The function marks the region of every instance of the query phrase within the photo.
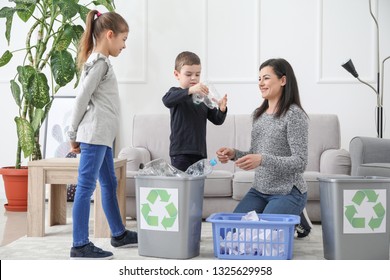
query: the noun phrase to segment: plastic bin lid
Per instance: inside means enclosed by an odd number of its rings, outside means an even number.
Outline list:
[[[390,182],[390,178],[389,177],[371,176],[331,176],[327,177],[318,177],[317,179],[321,182],[361,182],[359,183],[386,182],[384,183]]]

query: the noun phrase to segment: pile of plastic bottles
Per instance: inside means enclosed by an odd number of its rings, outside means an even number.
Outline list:
[[[174,167],[163,159],[159,158],[151,161],[143,165],[141,163],[140,169],[138,174],[141,176],[160,176],[177,177],[200,176],[206,176],[212,172],[213,168],[217,163],[216,159],[209,160],[205,159],[200,160],[192,165],[184,172]]]

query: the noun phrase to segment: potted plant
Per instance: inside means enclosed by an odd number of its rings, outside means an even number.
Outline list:
[[[79,4],[79,0],[8,0],[15,4],[11,7],[5,6],[0,8],[0,19],[4,18],[6,26],[5,38],[9,47],[11,40],[12,28],[13,20],[17,17],[23,21],[26,26],[23,30],[17,29],[17,37],[24,36],[25,47],[17,50],[6,50],[0,58],[0,67],[6,66],[12,59],[15,52],[23,52],[24,56],[15,70],[15,76],[10,82],[10,91],[19,110],[19,114],[14,118],[18,138],[15,166],[0,168],[0,172],[3,176],[8,204],[6,208],[11,211],[27,211],[27,167],[22,167],[22,151],[25,159],[34,160],[43,159],[40,144],[40,128],[48,114],[55,94],[63,87],[74,80],[76,88],[79,80],[79,74],[76,67],[77,48],[79,39],[84,31],[83,25],[89,10],[88,5],[103,6],[111,12],[115,9],[114,0],[97,0],[85,5]],[[22,193],[17,195],[16,199],[8,196],[21,187]],[[8,183],[18,181],[18,186],[9,188]],[[20,172],[24,176],[24,180],[17,177]],[[11,177],[7,177],[6,173],[11,173]]]

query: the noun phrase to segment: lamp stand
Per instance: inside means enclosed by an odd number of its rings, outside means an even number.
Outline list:
[[[383,138],[383,108],[382,106],[378,107],[377,105],[376,109],[376,113],[377,131],[378,135],[376,136],[379,138]]]

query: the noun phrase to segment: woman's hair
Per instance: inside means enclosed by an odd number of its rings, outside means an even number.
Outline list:
[[[269,66],[273,68],[273,70],[280,80],[284,75],[286,78],[286,83],[283,87],[282,94],[278,102],[275,114],[276,117],[279,117],[285,114],[289,109],[292,104],[296,105],[304,111],[301,105],[300,100],[298,86],[296,78],[293,70],[290,64],[285,59],[279,58],[274,58],[266,61],[261,64],[259,71],[265,67]],[[268,108],[269,104],[266,98],[261,105],[255,110],[254,115],[254,119],[256,119],[262,115]]]
[[[177,70],[179,72],[184,65],[190,65],[188,66],[195,65],[200,65],[201,63],[200,58],[195,53],[187,51],[184,51],[177,55],[175,62],[175,70]]]
[[[78,55],[77,59],[78,67],[80,70],[88,57],[92,52],[94,47],[94,43],[104,31],[112,30],[116,36],[119,33],[129,32],[129,27],[125,19],[120,15],[118,13],[112,12],[101,13],[96,10],[91,10],[88,14],[86,20],[86,27],[80,41]]]

